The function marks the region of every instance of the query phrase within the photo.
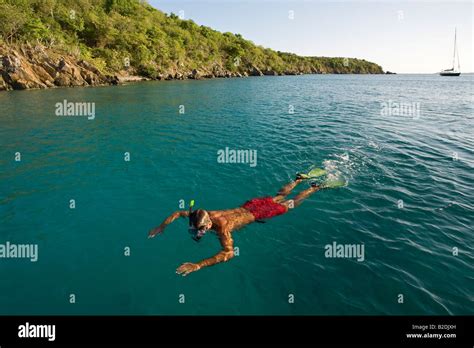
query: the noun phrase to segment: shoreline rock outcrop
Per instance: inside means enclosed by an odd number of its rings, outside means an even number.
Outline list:
[[[89,63],[81,59],[77,59],[71,56],[62,55],[46,49],[42,46],[29,47],[23,46],[16,48],[8,48],[0,45],[0,89],[6,90],[15,89],[31,89],[61,87],[86,86],[95,86],[102,85],[117,84],[118,80],[116,77],[103,74],[95,67]]]
[[[34,46],[26,45],[11,47],[0,44],[0,91],[11,90],[39,89],[61,87],[94,86],[113,85],[146,80],[183,80],[188,79],[197,80],[215,78],[226,78],[256,76],[266,76],[316,74],[327,73],[316,69],[305,71],[287,71],[280,73],[268,68],[262,70],[253,65],[239,71],[230,71],[220,64],[216,64],[209,68],[186,70],[173,67],[164,72],[152,77],[142,75],[133,68],[129,68],[117,72],[105,73],[89,62],[81,58],[39,45]]]

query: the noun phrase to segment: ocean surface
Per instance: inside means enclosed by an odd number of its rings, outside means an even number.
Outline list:
[[[375,315],[474,314],[474,121],[473,98],[474,76],[444,77],[434,75],[319,75],[138,83],[117,87],[81,88],[0,92],[0,243],[38,245],[37,262],[22,258],[0,257],[0,314],[239,315]],[[239,255],[230,261],[181,277],[174,272],[180,264],[208,258],[220,250],[218,239],[210,233],[198,244],[189,237],[185,218],[170,224],[164,234],[148,240],[148,231],[193,198],[197,208],[214,210],[237,207],[250,198],[274,194],[298,172],[317,167],[326,168],[328,176],[346,179],[347,187],[318,192],[287,214],[241,229],[232,236]],[[56,103],[71,102],[95,103],[95,118],[56,115]],[[256,163],[218,163],[218,150],[256,150]],[[327,249],[335,244],[364,247],[363,257],[328,257]],[[308,187],[308,181],[295,188],[296,193]]]

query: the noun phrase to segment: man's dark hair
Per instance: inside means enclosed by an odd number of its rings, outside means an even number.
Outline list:
[[[197,209],[190,214],[190,224],[196,228],[198,228],[208,223],[208,219],[209,219],[208,215],[206,211],[202,209]]]

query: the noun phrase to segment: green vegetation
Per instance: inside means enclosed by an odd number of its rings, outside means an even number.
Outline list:
[[[364,60],[320,57],[302,57],[288,53],[278,52],[258,46],[238,34],[222,33],[205,26],[201,26],[190,20],[182,20],[173,14],[168,15],[139,0],[0,0],[0,44],[7,45],[28,43],[33,44],[41,44],[49,48],[89,61],[105,73],[112,73],[123,70],[129,60],[131,71],[137,74],[154,78],[171,74],[188,74],[195,69],[204,76],[218,76],[224,73],[234,75],[250,73],[256,69],[268,74],[323,73],[382,73],[382,67]]]

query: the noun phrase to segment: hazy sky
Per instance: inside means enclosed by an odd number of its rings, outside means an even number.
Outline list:
[[[173,12],[178,15],[183,13],[185,19],[192,19],[198,24],[202,24],[223,32],[227,31],[240,34],[257,44],[277,50],[312,56],[334,56],[363,58],[380,64],[384,69],[401,73],[433,73],[451,66],[454,40],[454,27],[458,32],[458,48],[462,72],[473,72],[473,3],[469,1],[375,1],[266,0],[147,0],[151,5],[165,12]]]

